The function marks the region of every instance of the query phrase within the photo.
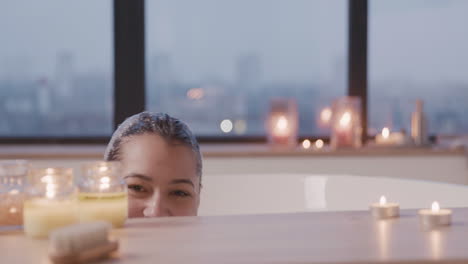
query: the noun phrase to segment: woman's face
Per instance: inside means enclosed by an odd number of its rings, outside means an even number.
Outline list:
[[[122,164],[123,174],[128,187],[129,199],[129,217],[150,217],[173,216],[196,216],[198,209],[200,198],[200,179],[196,172],[196,161],[195,156],[189,147],[178,143],[168,143],[162,137],[152,134],[144,134],[129,137],[124,140],[121,147],[120,154]]]

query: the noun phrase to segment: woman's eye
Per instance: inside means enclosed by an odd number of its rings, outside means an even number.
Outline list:
[[[180,190],[174,190],[176,191],[171,191],[170,194],[178,197],[187,197],[191,196],[191,194],[187,192]]]
[[[130,184],[128,185],[128,189],[129,189],[136,192],[144,192],[146,191],[144,187],[142,185]]]

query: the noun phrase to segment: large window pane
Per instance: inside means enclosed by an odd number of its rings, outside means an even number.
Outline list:
[[[146,2],[146,44],[147,108],[154,111],[167,112],[188,122],[197,135],[208,136],[224,135],[220,128],[220,122],[225,119],[233,120],[234,128],[228,135],[242,135],[247,136],[264,135],[263,121],[267,112],[270,99],[274,97],[292,97],[297,99],[300,116],[300,133],[304,135],[315,135],[323,133],[316,121],[321,108],[329,104],[333,97],[345,95],[347,31],[347,1],[313,0],[198,0],[157,0]]]
[[[0,5],[0,137],[48,137],[105,136],[110,134],[112,129],[112,66],[113,62],[112,51],[112,1],[79,0],[51,0],[45,1],[23,0],[3,1]]]
[[[408,130],[410,125],[410,114],[415,109],[414,101],[420,97],[425,103],[425,111],[429,120],[429,132],[440,134],[453,134],[468,133],[468,22],[467,18],[468,8],[468,1],[462,0],[449,0],[445,1],[433,0],[402,0],[380,1],[372,0],[370,4],[370,48],[369,52],[370,64],[369,70],[370,116],[371,126],[375,132],[386,126],[391,126],[394,130],[404,129]]]

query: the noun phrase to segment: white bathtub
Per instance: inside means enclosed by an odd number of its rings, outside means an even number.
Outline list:
[[[402,208],[418,208],[429,207],[432,202],[436,200],[444,207],[468,207],[468,186],[435,182],[374,177],[368,177],[345,175],[319,175],[297,174],[238,174],[236,175],[206,175],[203,179],[203,185],[199,215],[218,215],[282,213],[313,211],[367,210],[370,203],[377,202],[381,195],[385,195],[389,201],[398,202]]]

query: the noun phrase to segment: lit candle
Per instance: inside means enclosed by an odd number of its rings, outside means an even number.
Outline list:
[[[128,206],[127,195],[125,192],[121,192],[117,193],[80,193],[78,198],[79,202],[79,220],[83,222],[101,220],[107,221],[113,225],[113,227],[122,227],[127,219],[128,210]]]
[[[276,99],[272,100],[270,104],[270,108],[266,122],[266,129],[268,140],[272,147],[289,148],[296,148],[297,146],[298,120],[297,105],[294,99],[288,99],[282,98],[284,99]]]
[[[378,219],[382,219],[398,217],[399,215],[399,204],[395,203],[391,203],[387,202],[386,197],[381,195],[379,203],[374,203],[370,205],[370,209],[372,216],[373,216]]]
[[[315,141],[315,145],[314,143],[316,149],[319,150],[323,149],[324,145],[324,141],[320,139],[319,139]]]
[[[344,130],[347,129],[349,129],[351,122],[351,113],[349,111],[345,111],[347,112],[344,112],[339,121],[340,128]]]
[[[311,146],[311,141],[307,139],[305,139],[302,143],[303,150],[304,149],[309,149]]]
[[[78,197],[79,203],[79,219],[83,222],[99,220],[110,222],[115,227],[122,227],[127,219],[128,211],[128,199],[125,184],[120,174],[120,167],[118,163],[114,162],[98,162],[83,166],[82,177],[79,184],[79,193]]]
[[[323,126],[327,126],[329,125],[332,118],[332,116],[333,112],[332,112],[331,108],[327,107],[323,109],[322,110],[320,113],[320,124]]]
[[[353,136],[352,138],[353,133],[351,123],[352,125],[352,113],[349,111],[344,111],[339,118],[338,123],[335,128],[337,141],[338,142],[338,146],[345,147],[349,147],[353,145]]]
[[[50,232],[56,228],[76,223],[77,222],[76,213],[76,202],[71,200],[60,201],[49,198],[43,199],[37,198],[39,199],[27,200],[24,204],[24,230],[27,235],[38,238],[47,237]]]
[[[330,144],[333,149],[342,148],[357,148],[362,146],[362,136],[363,130],[361,122],[361,100],[359,97],[347,96],[336,99],[333,104],[332,117],[332,130]]]
[[[273,133],[274,136],[279,137],[285,137],[289,136],[289,130],[288,121],[286,117],[282,115],[280,115],[276,120],[274,124]]]
[[[2,226],[15,227],[21,227],[23,220],[23,211],[24,191],[25,180],[28,172],[29,166],[28,162],[24,160],[1,160],[0,163],[0,229]]]
[[[72,170],[64,168],[48,168],[46,169],[36,169],[32,170],[29,180],[28,193],[29,197],[24,204],[24,215],[23,220],[24,230],[27,235],[33,237],[46,237],[53,229],[67,225],[73,224],[77,222],[77,212],[75,191]]]
[[[381,134],[376,135],[376,136],[375,140],[377,145],[402,145],[406,142],[404,133],[400,132],[391,132],[389,128],[385,126],[382,130]]]
[[[438,202],[434,201],[431,206],[431,209],[421,209],[418,213],[420,218],[420,222],[423,228],[431,228],[439,226],[446,226],[451,224],[451,219],[452,211],[449,209],[440,209],[440,206]]]

